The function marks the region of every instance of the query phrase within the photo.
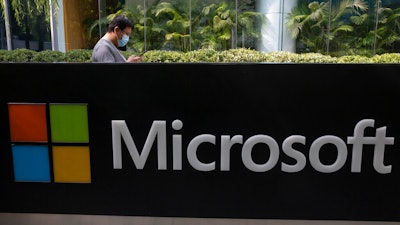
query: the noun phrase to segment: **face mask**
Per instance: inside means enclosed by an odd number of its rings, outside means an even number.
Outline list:
[[[128,42],[129,40],[129,36],[125,34],[123,34],[122,39],[118,39],[118,38],[117,36],[118,42],[118,46],[121,47],[125,46]]]

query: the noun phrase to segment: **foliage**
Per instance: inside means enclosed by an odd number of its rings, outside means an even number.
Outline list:
[[[265,62],[267,57],[266,57],[265,53],[259,52],[254,50],[246,49],[231,49],[219,52],[219,58],[221,62],[228,62],[232,63],[239,62]]]
[[[192,51],[186,53],[187,57],[187,62],[218,62],[219,60],[219,56],[218,51],[217,51],[213,49],[201,49]]]
[[[381,0],[374,1],[375,4],[365,0],[344,0],[334,1],[334,5],[330,0],[321,1],[311,0],[298,0],[296,5],[288,15],[286,24],[292,37],[296,39],[299,52],[318,52],[338,57],[348,55],[362,55],[370,57],[377,53],[381,54],[389,52],[394,52],[400,47],[400,8],[385,8],[381,6]],[[346,57],[351,61],[360,59]]]
[[[106,5],[110,7],[104,12],[107,16],[98,20],[97,11],[91,10],[89,2],[95,2],[95,0],[84,0],[81,7],[85,18],[83,22],[90,36],[82,48],[90,48],[102,34],[99,34],[99,24],[103,27],[116,15],[122,14],[126,15],[134,21],[135,25],[131,40],[128,45],[128,51],[139,52],[156,49],[187,52],[192,54],[193,50],[210,49],[222,51],[239,47],[255,49],[257,41],[261,36],[260,24],[266,21],[265,15],[255,11],[255,0],[222,1],[182,0],[167,1],[161,0],[146,1],[146,6],[139,4],[125,4],[118,0],[108,1]],[[286,17],[288,30],[292,37],[296,38],[297,53],[320,53],[336,57],[354,55],[370,57],[376,54],[382,54],[390,52],[398,52],[400,45],[400,9],[394,1],[370,0],[291,0],[298,3]],[[39,50],[43,49],[44,41],[48,41],[50,37],[46,31],[50,25],[50,9],[49,0],[7,0],[12,8],[13,16],[22,32],[21,39],[25,39],[25,47],[29,49],[29,39],[39,39]],[[231,53],[225,52],[226,56],[225,60],[238,60],[231,57]],[[341,60],[354,61],[363,59],[347,57]],[[202,58],[205,62],[217,59]],[[58,1],[51,1],[57,9]],[[0,1],[4,14],[4,1]]]
[[[246,48],[239,48],[220,51],[216,51],[212,49],[201,49],[188,52],[163,50],[151,50],[143,54],[142,63],[298,63],[337,63],[341,64],[354,63],[360,64],[371,63],[385,63],[396,64],[400,63],[400,53],[393,53],[377,54],[371,57],[352,55],[347,55],[336,57],[319,53],[307,53],[277,52],[272,52],[266,53]],[[55,51],[47,50],[39,52],[27,49],[17,49],[12,51],[4,50],[0,50],[0,62],[15,62],[38,63],[45,62],[90,63],[92,50],[84,49],[80,49],[70,50],[65,53]],[[127,57],[135,52],[124,51],[123,54]]]
[[[280,52],[274,52],[266,53],[266,61],[268,62],[285,63],[292,63],[296,62],[297,56],[297,54],[295,53],[287,52],[284,51]]]
[[[354,30],[354,26],[359,25],[364,22],[358,18],[365,18],[367,7],[365,0],[350,1],[346,0],[342,0],[337,4],[331,5],[329,1],[320,2],[316,1],[298,1],[298,6],[294,8],[288,16],[287,26],[293,38],[297,38],[299,42],[312,52],[317,52],[324,51],[329,46],[328,52],[332,50],[334,51],[337,49],[345,50],[351,47],[355,41],[352,35]]]
[[[86,49],[74,49],[67,51],[65,54],[65,58],[67,62],[91,62],[91,58],[92,50]]]
[[[16,20],[17,21],[19,25],[23,25],[25,19],[34,18],[40,15],[45,14],[44,18],[46,18],[46,22],[50,22],[50,18],[49,14],[50,12],[48,0],[11,0],[11,5],[14,10],[15,14],[14,13]]]
[[[342,56],[338,58],[337,62],[340,63],[369,63],[371,62],[370,58],[366,57],[367,56],[350,55],[345,55],[347,56]]]
[[[254,44],[261,34],[261,26],[258,25],[265,19],[265,14],[253,11],[255,7],[244,0],[238,0],[239,4],[238,11],[235,10],[235,1],[221,1],[217,4],[210,4],[204,1],[198,0],[192,0],[189,8],[189,1],[185,0],[177,0],[172,2],[157,0],[153,0],[149,6],[145,6],[139,4],[134,8],[125,7],[113,14],[94,22],[89,29],[91,35],[93,35],[99,23],[104,24],[109,22],[114,16],[122,14],[128,16],[135,24],[131,40],[128,44],[128,48],[136,52],[141,52],[145,50],[167,50],[188,52],[194,49],[210,48],[219,51],[237,47],[237,43],[236,36],[241,36],[242,44],[243,48],[246,44],[243,42],[247,41],[249,47],[255,48]],[[236,13],[238,13],[236,22]],[[239,33],[235,36],[236,31]]]
[[[379,18],[378,22],[380,26],[378,30],[377,42],[378,50],[382,51],[382,49],[387,49],[392,50],[394,46],[399,47],[400,43],[400,8],[395,9],[387,8],[380,8],[378,11],[378,16]]]
[[[50,36],[46,35],[46,27],[50,27],[50,7],[49,0],[6,0],[11,2],[10,7],[14,13],[14,17],[19,27],[22,31],[22,35],[19,37],[25,39],[25,47],[29,49],[30,47],[30,40],[33,38],[39,41],[39,50],[44,50],[44,41],[50,40]],[[5,5],[3,1],[1,1],[1,7],[4,14]],[[53,1],[53,7],[58,8],[57,1]]]
[[[3,50],[5,49],[0,49],[0,62],[10,62],[9,57],[10,57],[9,55],[13,53],[13,51]]]
[[[65,62],[65,55],[63,52],[59,51],[48,50],[44,50],[44,51],[37,52],[32,58],[32,61],[35,62]]]
[[[296,63],[334,63],[336,59],[335,58],[328,55],[324,55],[320,53],[301,53],[296,56]]]
[[[371,63],[398,63],[396,64],[400,63],[400,53],[383,53],[385,54],[378,55],[374,55],[374,56],[370,58]]]
[[[155,9],[153,10],[153,14],[164,28],[163,28],[166,32],[163,47],[174,46],[175,49],[181,51],[189,51],[190,27],[191,24],[189,20],[189,15],[184,10],[186,4],[182,4],[188,1],[182,1],[181,4],[173,4],[169,2],[161,2],[155,6]]]
[[[16,49],[11,52],[13,53],[7,54],[6,60],[9,62],[32,62],[32,60],[34,56],[37,52],[33,50],[23,48],[17,49]]]
[[[153,51],[149,51],[144,54],[143,59],[144,62],[163,62],[167,63],[176,62],[186,62],[186,57],[184,53],[185,52],[177,51],[157,50],[151,50]]]

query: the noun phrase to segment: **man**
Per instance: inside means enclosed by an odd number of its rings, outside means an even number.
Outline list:
[[[128,43],[130,35],[134,26],[133,22],[130,19],[123,15],[116,15],[110,23],[107,29],[107,33],[97,42],[93,50],[92,55],[92,62],[114,62],[118,63],[127,62],[141,62],[142,58],[141,56],[135,57],[137,56],[131,55],[127,60],[117,47],[124,47]]]

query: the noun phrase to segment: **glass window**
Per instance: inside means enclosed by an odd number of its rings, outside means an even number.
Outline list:
[[[65,31],[58,35],[66,38],[58,44],[65,45],[67,50],[74,48],[93,48],[98,39],[105,34],[110,15],[124,13],[132,19],[135,25],[130,42],[125,50],[140,52],[147,50],[157,50],[190,51],[207,48],[219,51],[236,48],[248,48],[266,52],[285,51],[299,53],[309,52],[327,54],[334,56],[351,55],[361,55],[370,56],[383,53],[400,52],[400,0],[359,0],[355,1],[341,0],[179,0],[98,0],[76,1],[70,1],[67,6],[63,0],[58,0],[59,12],[63,13],[64,23],[62,27],[59,23],[57,28]],[[13,0],[8,0],[10,11],[10,23],[13,49],[24,48],[38,50],[51,49],[51,33],[48,0],[34,1],[24,0],[23,3],[31,2],[35,5],[25,4],[15,5]],[[4,13],[0,19],[0,42],[2,50],[7,48]],[[29,11],[26,18],[22,16]]]

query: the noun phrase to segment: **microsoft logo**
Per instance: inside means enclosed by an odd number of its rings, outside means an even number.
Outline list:
[[[90,161],[89,140],[87,104],[53,103],[48,104],[42,103],[8,103],[9,122],[10,128],[11,147],[15,182],[46,182],[67,183],[91,183]]]

